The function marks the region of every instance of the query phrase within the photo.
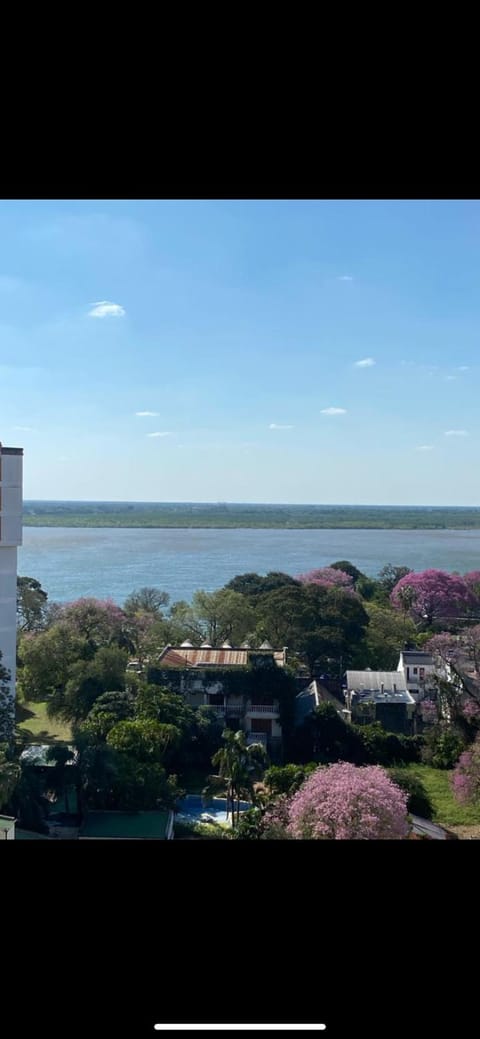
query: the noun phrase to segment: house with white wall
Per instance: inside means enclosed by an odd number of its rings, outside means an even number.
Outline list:
[[[287,648],[276,650],[266,641],[257,649],[252,649],[248,642],[237,648],[226,641],[219,647],[215,647],[206,642],[197,648],[187,640],[179,646],[166,645],[158,657],[154,669],[157,680],[184,696],[187,703],[193,707],[207,706],[226,726],[234,729],[243,728],[247,737],[247,743],[260,742],[270,754],[276,755],[281,749],[282,732],[279,705],[274,695],[255,698],[247,697],[242,693],[241,682],[236,682],[236,690],[229,689],[228,674],[233,671],[240,675],[247,670],[273,669],[286,667]]]
[[[401,650],[397,670],[404,675],[406,687],[416,703],[429,697],[435,689],[434,676],[436,669],[433,657],[430,653],[414,650]]]

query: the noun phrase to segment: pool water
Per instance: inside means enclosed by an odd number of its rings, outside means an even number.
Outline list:
[[[226,809],[227,803],[225,798],[221,798],[203,799],[201,795],[188,795],[180,801],[178,807],[178,819],[193,822],[203,821],[201,817],[206,814],[212,818],[215,822],[222,823],[227,822],[227,814]],[[250,802],[240,801],[240,812],[245,811],[251,807]],[[229,822],[231,818],[231,812],[228,817]]]

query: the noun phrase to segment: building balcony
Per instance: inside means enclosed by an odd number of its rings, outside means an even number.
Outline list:
[[[243,705],[233,705],[227,704],[227,706],[215,704],[201,704],[197,706],[207,707],[214,715],[220,718],[230,717],[235,718],[243,717],[245,710]]]
[[[278,717],[279,712],[278,705],[270,704],[272,705],[260,704],[251,704],[247,704],[246,714],[249,715],[259,714],[268,716],[273,717]]]

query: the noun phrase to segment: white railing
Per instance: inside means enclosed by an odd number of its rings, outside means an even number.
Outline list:
[[[254,714],[252,713],[257,713],[277,716],[279,712],[278,711],[278,707],[274,705],[254,704],[249,704],[247,708],[247,713]]]

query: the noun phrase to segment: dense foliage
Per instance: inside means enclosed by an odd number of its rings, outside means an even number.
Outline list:
[[[478,803],[480,800],[480,736],[477,736],[475,741],[470,748],[462,753],[455,768],[452,779],[452,783],[455,796],[460,803]]]
[[[18,645],[17,694],[26,701],[46,702],[49,715],[72,725],[79,756],[78,766],[66,768],[61,754],[49,774],[56,791],[65,791],[66,774],[77,782],[81,802],[97,808],[146,808],[175,804],[181,792],[181,776],[197,771],[207,773],[213,759],[237,809],[238,832],[258,836],[297,836],[288,815],[293,797],[305,789],[311,770],[340,763],[365,773],[369,766],[396,767],[423,761],[438,769],[450,770],[459,758],[463,768],[475,758],[474,741],[480,727],[480,571],[460,576],[433,570],[416,573],[388,563],[374,580],[345,559],[296,577],[280,572],[239,574],[217,592],[197,591],[190,602],[170,602],[167,592],[147,586],[132,592],[122,608],[109,600],[81,599],[65,605],[50,603],[38,580],[19,577],[17,593]],[[184,701],[182,669],[162,669],[159,657],[166,644],[178,646],[187,638],[195,645],[247,644],[253,650],[267,640],[273,648],[289,647],[287,668],[253,661],[247,668],[218,668],[215,672],[226,696],[264,705],[279,703],[285,763],[281,768],[259,758],[252,769],[252,753],[242,732],[227,731],[222,740],[223,723],[208,706],[193,708]],[[403,646],[427,648],[437,664],[433,696],[419,713],[422,736],[409,737],[387,732],[379,723],[359,725],[344,722],[341,676],[348,667],[395,670]],[[4,755],[0,760],[0,786],[33,828],[41,828],[46,808],[36,772]],[[321,705],[296,729],[294,725],[295,699],[303,680],[321,676],[337,699]],[[8,695],[8,675],[0,663],[0,724],[10,710],[7,729],[13,727]],[[417,814],[428,814],[428,804],[420,788],[407,787],[399,771],[397,776]],[[239,796],[268,802],[269,826],[261,805],[241,820],[238,815]],[[267,765],[261,796],[253,783]],[[127,661],[135,657],[140,674],[127,669]]]
[[[316,770],[309,776],[294,795],[283,802],[276,802],[267,812],[265,818],[266,828],[284,829],[285,835],[298,839],[348,839],[352,840],[381,839],[403,839],[409,831],[407,816],[407,795],[393,782],[382,768],[375,766],[359,768],[349,763],[336,763]]]

